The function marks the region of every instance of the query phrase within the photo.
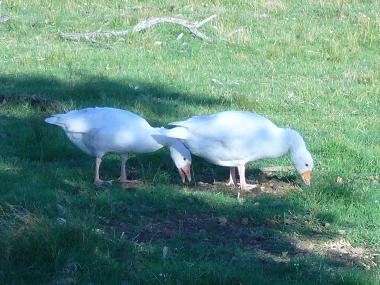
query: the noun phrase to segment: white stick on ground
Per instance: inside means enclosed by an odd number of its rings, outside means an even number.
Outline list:
[[[195,22],[178,18],[170,17],[155,17],[149,18],[137,24],[132,30],[133,34],[134,33],[140,32],[155,25],[165,23],[177,24],[185,27],[194,35],[206,41],[211,42],[211,39],[199,31],[198,28],[199,28],[216,17],[218,16],[215,14],[199,22]],[[121,31],[94,32],[86,33],[57,33],[60,37],[67,40],[78,41],[84,40],[89,41],[93,41],[98,38],[108,38],[116,36],[123,36],[132,31],[129,30],[125,30]]]
[[[6,22],[7,21],[11,19],[11,16],[9,15],[1,15],[0,18],[0,23]]]
[[[206,41],[211,42],[211,39],[199,31],[198,28],[202,26],[216,17],[218,16],[214,14],[214,15],[211,16],[199,22],[193,22],[191,21],[178,18],[170,17],[153,17],[139,23],[133,28],[133,32],[139,32],[143,30],[151,27],[158,24],[166,23],[177,24],[186,27],[191,33],[200,38]]]

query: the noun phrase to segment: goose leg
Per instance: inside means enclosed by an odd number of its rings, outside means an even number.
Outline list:
[[[118,180],[123,183],[127,181],[126,170],[126,163],[128,159],[128,155],[126,154],[127,155],[122,155],[120,156],[121,162],[121,169],[120,176]]]
[[[234,167],[230,167],[230,175],[229,180],[226,185],[229,186],[233,186],[231,185],[237,186],[236,175],[236,168]]]
[[[128,154],[124,154],[120,156],[121,160],[121,169],[120,176],[118,180],[122,183],[138,183],[141,181],[137,180],[127,180],[126,171],[126,163],[128,159]]]
[[[99,177],[99,170],[101,162],[102,161],[101,158],[97,157],[96,158],[95,175],[94,183],[95,185],[99,185],[103,182]]]
[[[112,181],[105,181],[100,179],[99,172],[100,165],[102,161],[103,160],[99,157],[96,157],[95,174],[94,185],[97,186],[102,186],[109,185],[109,187],[112,183]]]
[[[245,174],[245,166],[243,165],[239,166],[238,165],[238,169],[240,180],[240,188],[245,191],[248,191],[258,186],[255,184],[248,184],[246,183]]]

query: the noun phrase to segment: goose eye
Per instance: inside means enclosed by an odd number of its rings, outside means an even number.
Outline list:
[[[310,165],[307,163],[304,165],[307,167]]]
[[[187,158],[183,157],[183,160],[186,161],[186,159]]]

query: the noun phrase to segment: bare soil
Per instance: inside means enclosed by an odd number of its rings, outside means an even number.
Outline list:
[[[210,191],[221,191],[229,193],[252,194],[256,196],[259,195],[265,195],[282,196],[286,194],[290,191],[301,191],[301,189],[298,185],[294,176],[288,176],[282,177],[275,173],[265,173],[259,170],[254,176],[258,178],[254,180],[247,179],[247,183],[258,185],[248,192],[239,190],[239,187],[233,186],[227,186],[226,181],[216,180],[209,177],[211,176],[205,175],[200,177],[200,180],[197,184],[198,186]]]

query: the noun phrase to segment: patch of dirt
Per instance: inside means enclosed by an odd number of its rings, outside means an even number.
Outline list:
[[[258,248],[256,248],[256,253],[258,257],[259,258],[264,261],[271,261],[277,263],[287,263],[291,261],[287,251],[284,251],[279,254],[274,254],[262,249]]]
[[[217,216],[212,212],[192,214],[188,213],[169,213],[161,222],[153,218],[157,213],[154,208],[149,208],[149,217],[142,217],[138,225],[124,222],[114,222],[110,220],[103,220],[104,230],[95,231],[107,238],[118,235],[137,243],[151,243],[161,242],[166,243],[177,238],[184,238],[189,241],[193,240],[198,243],[206,244],[210,246],[219,245],[238,244],[245,248],[246,252],[254,255],[264,262],[275,263],[287,263],[313,256],[317,256],[337,262],[343,266],[360,266],[366,269],[377,267],[376,261],[377,255],[362,247],[354,247],[341,236],[332,239],[323,237],[323,233],[317,233],[307,236],[296,234],[289,234],[278,229],[280,222],[274,220],[258,223],[246,217],[235,219],[225,216]]]
[[[126,189],[136,189],[141,187],[142,185],[143,187],[143,182],[138,180],[131,180],[127,182],[119,182],[119,183],[121,187],[121,188]]]
[[[222,190],[224,192],[231,193],[235,193],[239,192],[244,193],[250,193],[256,195],[262,195],[269,194],[275,196],[282,196],[286,194],[291,191],[302,191],[293,179],[289,179],[280,177],[274,172],[269,172],[265,173],[259,170],[256,180],[247,180],[247,183],[258,185],[248,192],[242,191],[236,186],[227,186],[226,183],[228,181],[217,181],[212,179],[209,175],[205,176],[201,176],[197,185],[210,191],[218,191]]]
[[[114,233],[124,233],[127,237],[132,239],[137,242],[150,242],[167,241],[182,236],[190,237],[193,236],[203,242],[216,244],[220,243],[237,242],[246,245],[255,245],[258,241],[262,242],[264,239],[262,232],[262,227],[270,228],[276,226],[276,222],[270,222],[258,225],[246,218],[242,218],[239,220],[232,220],[228,217],[215,216],[210,211],[209,213],[193,214],[182,214],[176,213],[168,214],[165,220],[158,222],[148,222],[143,227],[121,222],[122,223],[107,223],[105,232]],[[154,209],[152,209],[152,215],[154,215]],[[256,229],[252,231],[252,226]]]
[[[56,111],[60,110],[62,107],[60,102],[56,100],[50,100],[43,97],[39,95],[25,96],[27,95],[12,94],[11,96],[7,96],[3,95],[0,94],[0,106],[7,104],[18,104],[29,103],[32,107],[40,109],[41,111],[45,111],[49,110]]]
[[[346,264],[359,265],[367,269],[373,268],[378,266],[375,260],[377,255],[371,252],[367,249],[363,247],[353,247],[350,242],[342,238],[329,239],[323,238],[324,239],[312,238],[302,238],[294,234],[290,239],[292,245],[304,253],[304,255],[309,255],[311,254],[323,257],[327,257],[333,260],[343,262]]]

